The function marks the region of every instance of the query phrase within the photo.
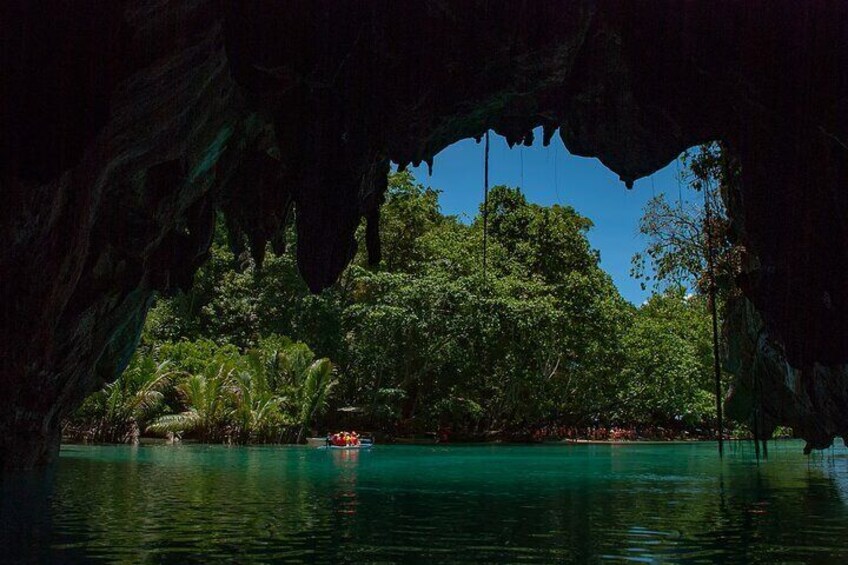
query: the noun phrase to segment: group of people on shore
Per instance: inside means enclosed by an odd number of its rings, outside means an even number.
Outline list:
[[[665,428],[657,426],[643,426],[638,428],[613,426],[577,427],[550,425],[535,429],[531,435],[533,441],[560,440],[620,441],[632,441],[642,439],[662,440],[685,439],[691,439],[691,434],[686,430],[680,430]]]

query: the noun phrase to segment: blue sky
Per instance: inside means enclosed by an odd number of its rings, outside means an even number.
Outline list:
[[[638,234],[638,222],[645,204],[654,194],[665,193],[673,202],[681,195],[686,200],[687,188],[678,183],[679,166],[676,161],[653,175],[636,181],[633,190],[627,190],[617,176],[595,159],[574,156],[568,153],[556,134],[548,147],[542,147],[540,131],[535,134],[536,143],[531,147],[515,147],[510,150],[503,137],[491,134],[489,177],[490,186],[501,184],[521,186],[528,200],[543,205],[559,204],[571,206],[595,223],[588,236],[592,246],[600,251],[602,267],[611,275],[623,297],[638,305],[650,295],[629,274],[632,254],[644,249],[646,241]],[[469,217],[474,215],[483,197],[483,159],[484,143],[477,144],[472,138],[449,146],[435,157],[432,177],[426,165],[411,169],[420,183],[443,190],[440,200],[443,213]]]

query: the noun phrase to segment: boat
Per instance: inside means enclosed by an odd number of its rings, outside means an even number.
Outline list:
[[[332,443],[332,439],[335,435],[322,438],[308,438],[307,443],[309,446],[316,447],[320,449],[355,450],[370,449],[373,445],[373,438],[361,438],[358,436],[354,436],[357,442],[345,445],[335,445]]]
[[[325,445],[318,448],[320,449],[343,450],[343,451],[358,450],[365,450],[369,449],[373,447],[373,442],[362,442],[358,445],[341,446],[329,445],[330,446]]]

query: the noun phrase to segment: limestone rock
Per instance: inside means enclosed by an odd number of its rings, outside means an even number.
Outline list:
[[[3,2],[2,6],[0,132],[0,294],[4,301],[0,322],[0,467],[26,467],[46,463],[56,451],[60,419],[126,365],[153,294],[187,286],[207,253],[216,208],[225,210],[231,227],[242,230],[258,255],[270,239],[279,245],[279,229],[293,205],[297,210],[298,260],[304,278],[315,291],[332,283],[353,255],[355,226],[366,216],[372,257],[378,257],[377,213],[390,160],[401,164],[427,162],[450,143],[494,129],[513,143],[530,142],[534,126],[544,126],[547,140],[556,130],[571,153],[597,157],[628,183],[669,163],[682,149],[721,138],[739,153],[745,179],[738,213],[746,224],[746,246],[756,258],[744,281],[744,290],[795,367],[848,362],[848,191],[848,4],[841,2],[528,2],[470,0],[466,2],[233,2],[215,0],[81,1]]]

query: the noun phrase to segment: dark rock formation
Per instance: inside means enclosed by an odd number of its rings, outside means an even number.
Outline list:
[[[848,247],[844,246],[848,207],[848,4],[837,2],[673,2],[429,1],[421,3],[249,2],[214,0],[123,2],[10,1],[0,6],[2,71],[0,253],[0,467],[27,467],[48,462],[57,449],[59,421],[89,393],[117,374],[128,360],[153,293],[187,286],[207,251],[216,207],[225,209],[231,229],[244,233],[257,255],[269,240],[280,246],[280,229],[292,205],[297,207],[298,261],[306,281],[316,290],[332,283],[353,254],[355,228],[364,216],[373,259],[378,257],[377,213],[390,160],[403,164],[428,161],[449,143],[493,129],[513,143],[528,142],[534,126],[544,125],[546,141],[556,130],[571,153],[598,157],[628,183],[665,165],[687,146],[722,138],[739,153],[744,173],[741,208],[752,265],[743,288],[795,366],[848,361]]]
[[[759,439],[769,439],[778,425],[791,426],[795,434],[808,440],[805,452],[815,449],[825,449],[831,446],[835,437],[841,437],[848,443],[848,364],[828,365],[812,363],[799,369],[789,364],[783,346],[771,338],[754,306],[747,299],[741,298],[730,304],[725,325],[726,368],[736,376],[726,403],[726,414],[735,420],[748,423]]]

